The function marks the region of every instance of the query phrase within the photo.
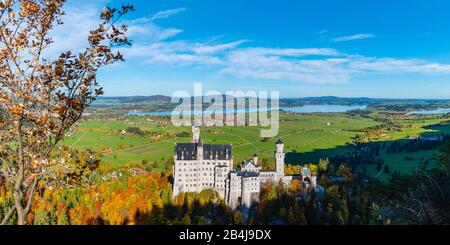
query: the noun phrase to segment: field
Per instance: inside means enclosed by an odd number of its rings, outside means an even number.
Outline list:
[[[290,164],[300,164],[316,162],[320,159],[352,151],[352,138],[365,128],[380,124],[373,119],[356,116],[351,116],[344,113],[312,114],[295,114],[283,112],[280,115],[280,128],[278,136],[270,139],[263,139],[259,136],[261,127],[203,127],[201,135],[204,143],[221,144],[233,144],[234,163],[236,165],[249,158],[255,153],[262,159],[273,163],[274,142],[279,138],[285,142],[286,162]],[[63,144],[83,150],[90,149],[99,152],[103,163],[116,167],[129,163],[139,164],[143,161],[158,165],[173,158],[173,147],[176,142],[190,142],[190,137],[178,137],[174,134],[183,132],[190,133],[190,127],[175,127],[169,124],[167,119],[153,119],[158,121],[150,120],[146,117],[129,117],[125,120],[85,120],[79,123],[77,133],[72,136],[66,138]],[[401,131],[388,133],[382,140],[390,141],[399,140],[418,135],[431,135],[443,132],[450,133],[450,126],[441,119],[400,119],[395,122],[402,126]],[[422,159],[433,163],[437,150],[430,150],[411,153],[388,154],[382,150],[381,155],[391,172],[411,173]],[[158,140],[152,139],[148,136],[140,136],[119,133],[130,127],[138,127],[143,131],[151,132],[157,135],[166,135]],[[387,174],[377,172],[372,164],[367,169],[372,176],[377,176],[381,179],[386,179]]]
[[[313,154],[318,150],[326,150],[341,147],[345,149],[346,144],[351,143],[351,138],[357,133],[353,131],[379,124],[373,120],[360,117],[353,117],[343,114],[327,114],[299,115],[281,113],[279,136],[266,141],[259,137],[260,127],[218,127],[202,128],[201,136],[205,143],[224,144],[233,144],[234,162],[239,163],[257,153],[261,159],[265,158],[272,159],[275,141],[279,138],[285,142],[285,152],[309,152]],[[190,137],[172,137],[155,143],[148,137],[129,135],[120,135],[119,132],[133,126],[137,126],[141,129],[162,134],[166,133],[189,132],[191,128],[185,127],[176,127],[168,125],[162,129],[158,124],[147,122],[144,118],[132,117],[127,120],[92,120],[82,121],[78,126],[78,132],[74,135],[67,138],[63,144],[80,149],[91,149],[98,152],[104,152],[102,161],[116,166],[130,162],[139,162],[146,159],[152,162],[173,158],[173,147],[175,142],[190,142]],[[109,152],[104,150],[109,148]]]
[[[424,120],[420,119],[403,119],[396,122],[402,125],[402,130],[398,132],[392,132],[387,135],[390,141],[396,140],[400,140],[414,136],[434,136],[441,133],[450,133],[450,125],[447,120],[441,119],[428,119]],[[389,166],[390,173],[395,172],[410,174],[415,170],[417,165],[422,161],[428,161],[431,163],[428,167],[434,167],[436,157],[440,150],[436,149],[434,150],[423,150],[412,153],[388,153],[385,151],[381,151],[380,156],[384,161],[385,165]],[[370,174],[374,176],[378,176],[379,179],[384,180],[388,177],[388,174],[381,172],[377,172],[375,166],[372,165],[367,167]]]

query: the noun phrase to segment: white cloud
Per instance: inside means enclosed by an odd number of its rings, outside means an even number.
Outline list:
[[[134,41],[132,47],[120,48],[128,62],[122,65],[136,65],[140,63],[156,65],[186,66],[201,67],[207,66],[221,74],[237,77],[270,80],[288,81],[312,83],[345,83],[350,81],[357,75],[394,74],[450,75],[450,64],[440,63],[417,59],[399,59],[387,57],[369,57],[358,55],[346,54],[332,48],[286,48],[250,46],[249,41],[244,39],[227,42],[220,41],[221,37],[206,42],[176,39],[183,30],[175,28],[166,28],[156,24],[152,20],[166,18],[177,13],[184,11],[184,9],[160,11],[151,17],[125,21],[129,28],[129,36]],[[66,8],[67,14],[64,18],[65,24],[54,30],[53,34],[55,42],[47,52],[53,54],[67,50],[77,51],[86,46],[88,33],[99,24],[98,14],[101,10],[101,5],[93,3],[81,6],[71,5]],[[335,41],[346,41],[373,37],[373,34],[358,34],[354,35],[336,38]],[[242,47],[244,43],[247,47]]]
[[[163,19],[165,19],[171,16],[182,12],[186,10],[186,8],[176,8],[178,9],[173,9],[162,11],[157,12],[154,16],[153,14],[152,20]]]
[[[53,39],[54,42],[44,51],[44,55],[52,57],[56,56],[63,52],[70,50],[74,52],[79,52],[88,45],[88,39],[89,31],[98,27],[100,23],[99,13],[101,12],[101,5],[86,3],[85,5],[66,5],[64,9],[67,14],[63,18],[64,25],[55,26],[57,27],[51,31],[50,35]]]
[[[445,64],[429,62],[424,60],[416,59],[405,59],[383,58],[363,57],[352,62],[349,66],[352,69],[357,69],[362,71],[373,72],[396,73],[419,73],[427,75],[431,75],[446,74],[450,73],[450,64]]]
[[[338,67],[338,65],[347,61],[342,58],[308,59],[297,59],[300,57],[312,55],[329,56],[333,56],[339,54],[335,49],[283,49],[249,48],[251,49],[239,50],[231,52],[227,56],[227,66],[221,69],[220,73],[234,76],[264,79],[279,80],[299,81],[315,83],[340,83],[347,82],[353,72],[349,70]]]
[[[70,50],[75,53],[83,50],[88,44],[88,36],[90,31],[98,27],[101,21],[100,16],[101,11],[107,0],[92,1],[79,0],[81,1],[70,2],[63,7],[66,14],[63,18],[64,24],[56,27],[50,34],[55,42],[45,50],[44,55],[51,57],[55,57],[61,53]],[[126,24],[128,27],[128,35],[131,40],[142,41],[139,39],[144,39],[148,42],[155,42],[164,40],[177,35],[184,30],[173,28],[163,28],[152,22],[156,19],[163,19],[186,10],[185,8],[179,8],[159,12],[148,18],[141,18],[124,21],[120,24]]]
[[[198,55],[191,52],[188,52],[190,45],[184,42],[176,41],[178,42],[161,42],[145,45],[135,45],[129,48],[125,48],[122,52],[129,58],[134,58],[142,60],[147,63],[184,66],[191,65],[218,65],[222,63],[221,59],[217,57],[205,55]]]
[[[245,40],[240,40],[238,41],[215,45],[196,44],[193,50],[195,53],[200,54],[211,54],[221,52],[227,50],[233,49],[242,44],[249,41]]]
[[[129,21],[125,21],[124,24],[128,26],[128,36],[132,39],[144,39],[147,41],[159,41],[175,36],[183,31],[183,30],[175,28],[163,28],[153,23],[151,19],[143,17],[145,18],[140,18]]]
[[[450,74],[450,64],[435,63],[422,60],[412,59],[377,58],[352,55],[339,54],[339,52],[332,49],[326,52],[322,49],[308,49],[316,52],[306,52],[312,55],[322,55],[325,57],[313,58],[304,58],[295,55],[305,52],[301,50],[291,49],[278,49],[274,51],[270,49],[256,48],[249,48],[251,49],[238,50],[230,52],[225,60],[226,66],[222,67],[220,73],[240,77],[245,77],[259,79],[282,80],[299,82],[318,83],[345,83],[350,81],[355,75],[362,74],[397,74],[412,73],[426,75],[439,75]],[[262,52],[259,50],[267,50]]]
[[[356,35],[344,36],[338,37],[333,39],[333,41],[338,42],[342,42],[347,41],[356,40],[372,38],[375,36],[372,34],[354,34]]]
[[[435,63],[423,60],[368,57],[357,55],[349,55],[332,48],[306,48],[302,49],[288,48],[272,48],[260,47],[238,48],[247,40],[241,40],[213,45],[205,43],[182,40],[178,41],[160,41],[152,43],[135,45],[122,51],[126,57],[139,60],[156,65],[191,66],[197,67],[202,66],[208,66],[217,70],[220,74],[246,78],[314,83],[347,83],[356,75],[385,74],[397,74],[412,73],[426,75],[437,75],[450,74],[450,64]]]
[[[340,54],[337,50],[329,48],[308,48],[300,49],[284,48],[286,49],[276,48],[253,47],[255,48],[242,49],[233,53],[237,54],[241,53],[247,56],[258,56],[267,55],[272,56],[270,55],[281,56],[290,56],[295,57],[315,55],[324,56],[334,56]]]
[[[179,41],[164,41],[145,44],[136,44],[131,47],[122,49],[122,52],[127,56],[155,64],[167,64],[184,66],[189,65],[203,66],[220,65],[224,65],[222,57],[222,54],[229,49],[234,49],[240,44],[246,42],[246,40],[239,40],[234,42],[212,45],[199,42]]]

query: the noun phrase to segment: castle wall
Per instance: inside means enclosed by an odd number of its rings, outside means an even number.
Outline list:
[[[227,174],[230,170],[229,166],[232,164],[232,160],[175,160],[173,169],[174,171],[174,187],[173,196],[177,196],[179,192],[200,192],[205,189],[218,187],[218,191],[222,198],[224,197],[225,181]]]
[[[250,177],[243,177],[242,180],[242,186],[241,191],[242,189],[242,198],[241,205],[246,208],[250,208],[251,204],[259,201],[260,187],[260,180],[259,176],[252,176]]]
[[[264,172],[260,172],[260,182],[263,183],[275,183],[277,180],[277,172],[271,171],[262,171]]]
[[[218,192],[221,198],[223,199],[225,198],[225,194],[226,182],[228,174],[230,170],[227,166],[221,165],[223,166],[217,166],[216,165],[215,170],[214,189]]]
[[[226,148],[225,154],[219,159],[220,150],[225,148],[217,148],[210,150],[217,145],[203,145],[200,136],[200,132],[198,128],[193,127],[193,138],[192,140],[195,145],[182,145],[181,143],[179,148],[175,150],[175,154],[178,154],[178,159],[174,156],[174,165],[173,169],[174,177],[173,197],[177,196],[181,192],[200,192],[205,189],[213,189],[219,193],[220,197],[224,199],[229,206],[234,209],[241,207],[247,210],[255,202],[259,202],[260,195],[262,184],[270,182],[275,184],[281,181],[286,185],[299,176],[285,176],[284,169],[285,161],[284,144],[280,139],[276,144],[276,150],[274,154],[276,161],[276,167],[275,171],[261,171],[261,167],[257,164],[257,158],[256,153],[253,157],[253,161],[249,161],[244,164],[240,170],[232,172],[233,160],[231,152],[231,148]],[[316,179],[314,175],[311,183],[314,188],[316,185]],[[188,158],[191,160],[183,160]]]
[[[235,209],[240,205],[240,201],[242,196],[242,178],[235,172],[231,172],[229,175],[229,184],[227,189],[228,195],[228,200],[226,200],[228,204],[231,208]]]

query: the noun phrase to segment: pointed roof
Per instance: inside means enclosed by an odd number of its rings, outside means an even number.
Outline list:
[[[309,168],[305,167],[304,166],[301,170],[301,175],[304,176],[310,176],[311,174],[311,172]]]
[[[278,145],[279,144],[284,144],[284,143],[281,139],[277,139],[279,140],[275,143]]]
[[[257,157],[258,155],[256,153],[252,156],[254,157]]]
[[[246,161],[242,164],[242,168],[244,169],[248,167],[249,167],[250,164],[254,166],[252,167],[256,167],[256,168],[260,166],[256,164],[252,161]]]
[[[233,154],[231,145],[213,144],[203,144],[203,159],[207,160],[214,159],[223,160],[227,160],[232,159]],[[197,159],[197,150],[200,143],[177,143],[175,146],[175,154],[177,160],[193,160]],[[184,155],[184,159],[180,159],[182,155]]]

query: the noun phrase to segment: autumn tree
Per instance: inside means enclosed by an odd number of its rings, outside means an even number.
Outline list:
[[[319,161],[318,168],[320,172],[326,172],[328,170],[329,164],[329,159],[327,158],[325,159],[320,159]]]
[[[1,224],[6,224],[12,216],[17,217],[17,224],[27,224],[26,216],[30,210],[38,182],[46,175],[47,169],[53,166],[65,164],[64,158],[52,158],[52,153],[71,126],[78,121],[87,107],[103,92],[96,78],[99,69],[114,62],[123,60],[122,54],[111,50],[115,47],[130,44],[126,36],[127,26],[117,26],[118,19],[128,12],[133,10],[133,6],[123,6],[118,9],[105,7],[100,16],[101,21],[98,27],[89,33],[87,47],[77,55],[67,50],[56,58],[48,57],[46,51],[53,43],[50,33],[56,26],[63,25],[62,18],[65,14],[62,8],[67,0],[2,0],[0,4],[0,151],[1,168],[0,172],[12,189],[14,201],[0,220]]]

